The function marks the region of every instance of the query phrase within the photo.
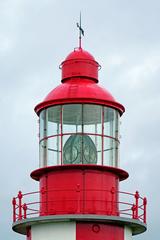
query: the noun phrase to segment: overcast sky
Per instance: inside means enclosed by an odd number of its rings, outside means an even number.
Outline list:
[[[61,62],[78,44],[78,31],[76,27],[80,10],[82,11],[82,22],[85,33],[83,40],[83,47],[94,55],[96,59],[102,66],[99,76],[100,84],[109,90],[119,102],[125,106],[126,111],[121,120],[121,167],[130,173],[130,178],[121,184],[121,190],[133,192],[137,190],[144,196],[148,197],[148,231],[133,239],[150,240],[159,238],[160,210],[160,169],[160,132],[159,128],[160,118],[160,83],[159,79],[160,73],[160,0],[102,0],[98,1],[90,0],[62,0],[0,0],[0,95],[1,117],[0,127],[1,139],[1,170],[0,179],[1,183],[0,200],[0,239],[11,240],[25,239],[25,237],[15,233],[11,230],[12,216],[11,199],[20,190],[27,192],[38,189],[38,184],[29,177],[31,171],[38,168],[38,130],[37,117],[33,110],[36,104],[43,100],[49,91],[60,83],[60,71],[58,67]]]

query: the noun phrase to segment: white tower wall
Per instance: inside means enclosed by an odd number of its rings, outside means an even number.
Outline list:
[[[132,240],[132,232],[131,228],[130,228],[126,226],[124,228],[124,240]]]
[[[48,223],[37,225],[33,225],[31,229],[31,239],[34,240],[45,240],[75,240],[76,238],[76,223],[74,222],[63,222],[59,223]]]

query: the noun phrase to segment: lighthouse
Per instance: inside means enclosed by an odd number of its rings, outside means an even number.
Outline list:
[[[80,40],[79,47],[74,49],[65,59],[60,65],[61,73],[61,83],[48,94],[43,101],[35,107],[35,111],[39,118],[39,167],[31,173],[32,179],[39,182],[39,189],[34,192],[23,193],[23,191],[19,191],[12,201],[13,211],[13,223],[12,227],[15,232],[25,235],[27,240],[119,240],[131,240],[134,235],[140,234],[146,231],[146,206],[147,202],[146,198],[141,196],[137,189],[136,193],[125,192],[119,188],[120,182],[128,178],[128,173],[124,170],[120,168],[119,149],[120,142],[119,137],[119,124],[120,118],[125,110],[124,106],[115,100],[115,98],[105,89],[99,85],[98,72],[101,67],[92,55],[81,47],[81,35]],[[83,33],[80,25],[78,25],[81,33]]]

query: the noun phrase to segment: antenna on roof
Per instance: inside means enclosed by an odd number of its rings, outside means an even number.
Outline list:
[[[81,42],[82,34],[84,37],[84,31],[81,26],[81,11],[80,13],[80,20],[78,24],[77,22],[77,26],[79,29],[79,47],[81,50]]]

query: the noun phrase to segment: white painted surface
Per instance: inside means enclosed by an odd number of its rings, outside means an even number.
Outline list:
[[[76,240],[76,222],[61,222],[59,223],[47,223],[43,224],[33,225],[31,229],[31,234],[32,240]]]
[[[126,226],[125,225],[124,232],[124,240],[132,240],[132,232],[131,228],[130,228]]]

